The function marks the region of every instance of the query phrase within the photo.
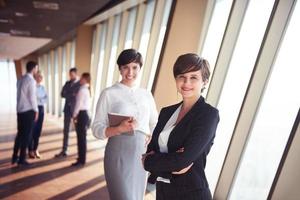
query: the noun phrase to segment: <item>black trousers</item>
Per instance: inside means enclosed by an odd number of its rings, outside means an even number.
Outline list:
[[[32,131],[34,124],[34,122],[35,112],[32,110],[21,113],[18,113],[17,116],[17,125],[18,131],[15,140],[14,147],[13,158],[17,158],[20,150],[19,161],[20,164],[26,160],[26,151],[31,137]]]
[[[72,115],[71,106],[67,105],[66,104],[64,111],[64,120],[63,135],[64,133],[63,138],[63,146],[62,150],[65,154],[67,152],[68,146],[69,137],[70,127]]]
[[[89,126],[89,116],[87,111],[80,111],[77,117],[76,130],[77,137],[78,155],[78,162],[85,164],[86,160],[87,141],[86,140],[87,130]]]
[[[42,127],[44,119],[44,106],[38,106],[39,113],[37,122],[35,122],[31,140],[29,144],[29,151],[36,151],[38,147],[40,135],[41,135]]]
[[[171,184],[158,181],[156,183],[156,200],[211,200],[212,198],[209,188],[205,189],[191,189],[187,187],[183,186],[175,186]]]

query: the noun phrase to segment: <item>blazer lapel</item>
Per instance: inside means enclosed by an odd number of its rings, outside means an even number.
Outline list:
[[[204,102],[204,98],[201,96],[198,100],[193,106],[189,112],[187,113],[186,114],[181,120],[174,128],[171,132],[169,138],[168,143],[168,147],[170,150],[170,140],[173,144],[175,142],[173,141],[178,141],[180,137],[181,138],[184,137],[184,134],[180,134],[179,132],[181,132],[186,124],[187,123],[192,120],[194,115],[198,112],[199,112],[199,106],[203,104]]]

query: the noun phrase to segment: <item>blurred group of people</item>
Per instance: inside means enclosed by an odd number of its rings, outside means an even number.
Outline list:
[[[26,74],[21,77],[17,82],[17,127],[18,131],[15,140],[11,164],[17,163],[19,166],[31,164],[27,160],[27,153],[30,159],[41,158],[41,156],[38,150],[39,140],[42,130],[44,118],[44,107],[47,102],[48,96],[44,86],[42,84],[43,77],[41,72],[38,69],[38,64],[33,61],[29,61],[26,65]],[[86,137],[87,131],[90,121],[89,113],[90,105],[90,82],[91,78],[89,73],[83,73],[80,79],[77,77],[77,68],[71,68],[69,71],[70,80],[66,82],[61,91],[61,97],[65,98],[64,115],[63,142],[62,151],[54,156],[57,158],[66,157],[67,155],[68,144],[71,121],[73,120],[76,129],[78,149],[78,159],[72,166],[84,165],[86,158]]]

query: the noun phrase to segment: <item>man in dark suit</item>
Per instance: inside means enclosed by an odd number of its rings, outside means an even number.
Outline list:
[[[77,74],[77,70],[76,68],[72,68],[69,70],[69,74],[70,80],[66,82],[62,89],[61,94],[61,98],[65,98],[64,115],[64,122],[63,135],[64,133],[63,140],[63,144],[62,151],[59,153],[54,156],[58,158],[61,157],[65,157],[67,156],[67,152],[69,136],[70,127],[71,119],[73,114],[76,101],[76,95],[79,90],[80,86],[79,80]]]

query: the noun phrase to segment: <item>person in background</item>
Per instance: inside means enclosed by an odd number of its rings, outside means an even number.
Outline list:
[[[55,155],[56,158],[65,157],[67,156],[67,152],[69,136],[71,119],[73,115],[74,108],[76,101],[76,95],[79,89],[80,85],[77,75],[77,70],[76,68],[72,68],[69,70],[69,74],[70,80],[66,82],[62,89],[61,94],[61,98],[65,98],[64,115],[63,141],[63,145],[62,150],[61,152]]]
[[[80,81],[80,85],[81,85],[76,97],[76,102],[73,115],[73,118],[75,125],[77,137],[78,155],[77,161],[76,162],[71,165],[73,166],[82,166],[85,164],[86,160],[87,140],[86,142],[87,130],[88,129],[90,120],[89,116],[90,102],[90,84],[91,78],[89,73],[82,73]]]
[[[27,73],[17,82],[17,127],[18,131],[15,140],[11,164],[15,164],[17,162],[19,166],[29,165],[26,159],[26,152],[29,142],[34,125],[34,123],[38,118],[38,107],[36,95],[36,82],[33,77],[37,71],[38,67],[37,63],[33,61],[29,61],[26,65],[26,69]]]
[[[41,158],[41,156],[39,153],[38,149],[39,139],[41,134],[44,118],[44,106],[47,101],[48,98],[47,93],[44,87],[41,83],[42,83],[43,77],[40,71],[38,71],[34,76],[37,83],[36,88],[37,99],[38,105],[38,113],[39,113],[37,122],[35,122],[34,129],[33,129],[31,142],[29,144],[29,158]]]
[[[173,74],[175,79],[177,90],[182,96],[183,102],[163,108],[160,113],[157,125],[154,130],[152,139],[148,146],[147,153],[143,155],[142,161],[146,170],[149,171],[156,181],[156,200],[187,200],[192,199],[211,200],[212,198],[208,183],[205,174],[206,158],[213,144],[216,130],[219,120],[219,114],[217,109],[206,103],[201,94],[205,87],[209,79],[210,74],[208,61],[200,57],[197,54],[189,53],[178,57],[173,68]]]
[[[141,156],[146,150],[145,142],[150,135],[157,122],[157,112],[155,103],[152,94],[147,90],[137,87],[136,81],[143,63],[141,54],[134,49],[128,49],[121,52],[117,60],[117,62],[122,79],[121,81],[102,91],[97,104],[95,118],[92,126],[92,130],[95,137],[102,139],[109,138],[105,148],[104,163],[105,176],[110,197],[111,200],[143,200],[146,187],[146,178],[147,174],[140,161]],[[108,118],[108,113],[116,113],[121,115],[130,116],[130,118],[124,120],[117,126],[110,126]]]

